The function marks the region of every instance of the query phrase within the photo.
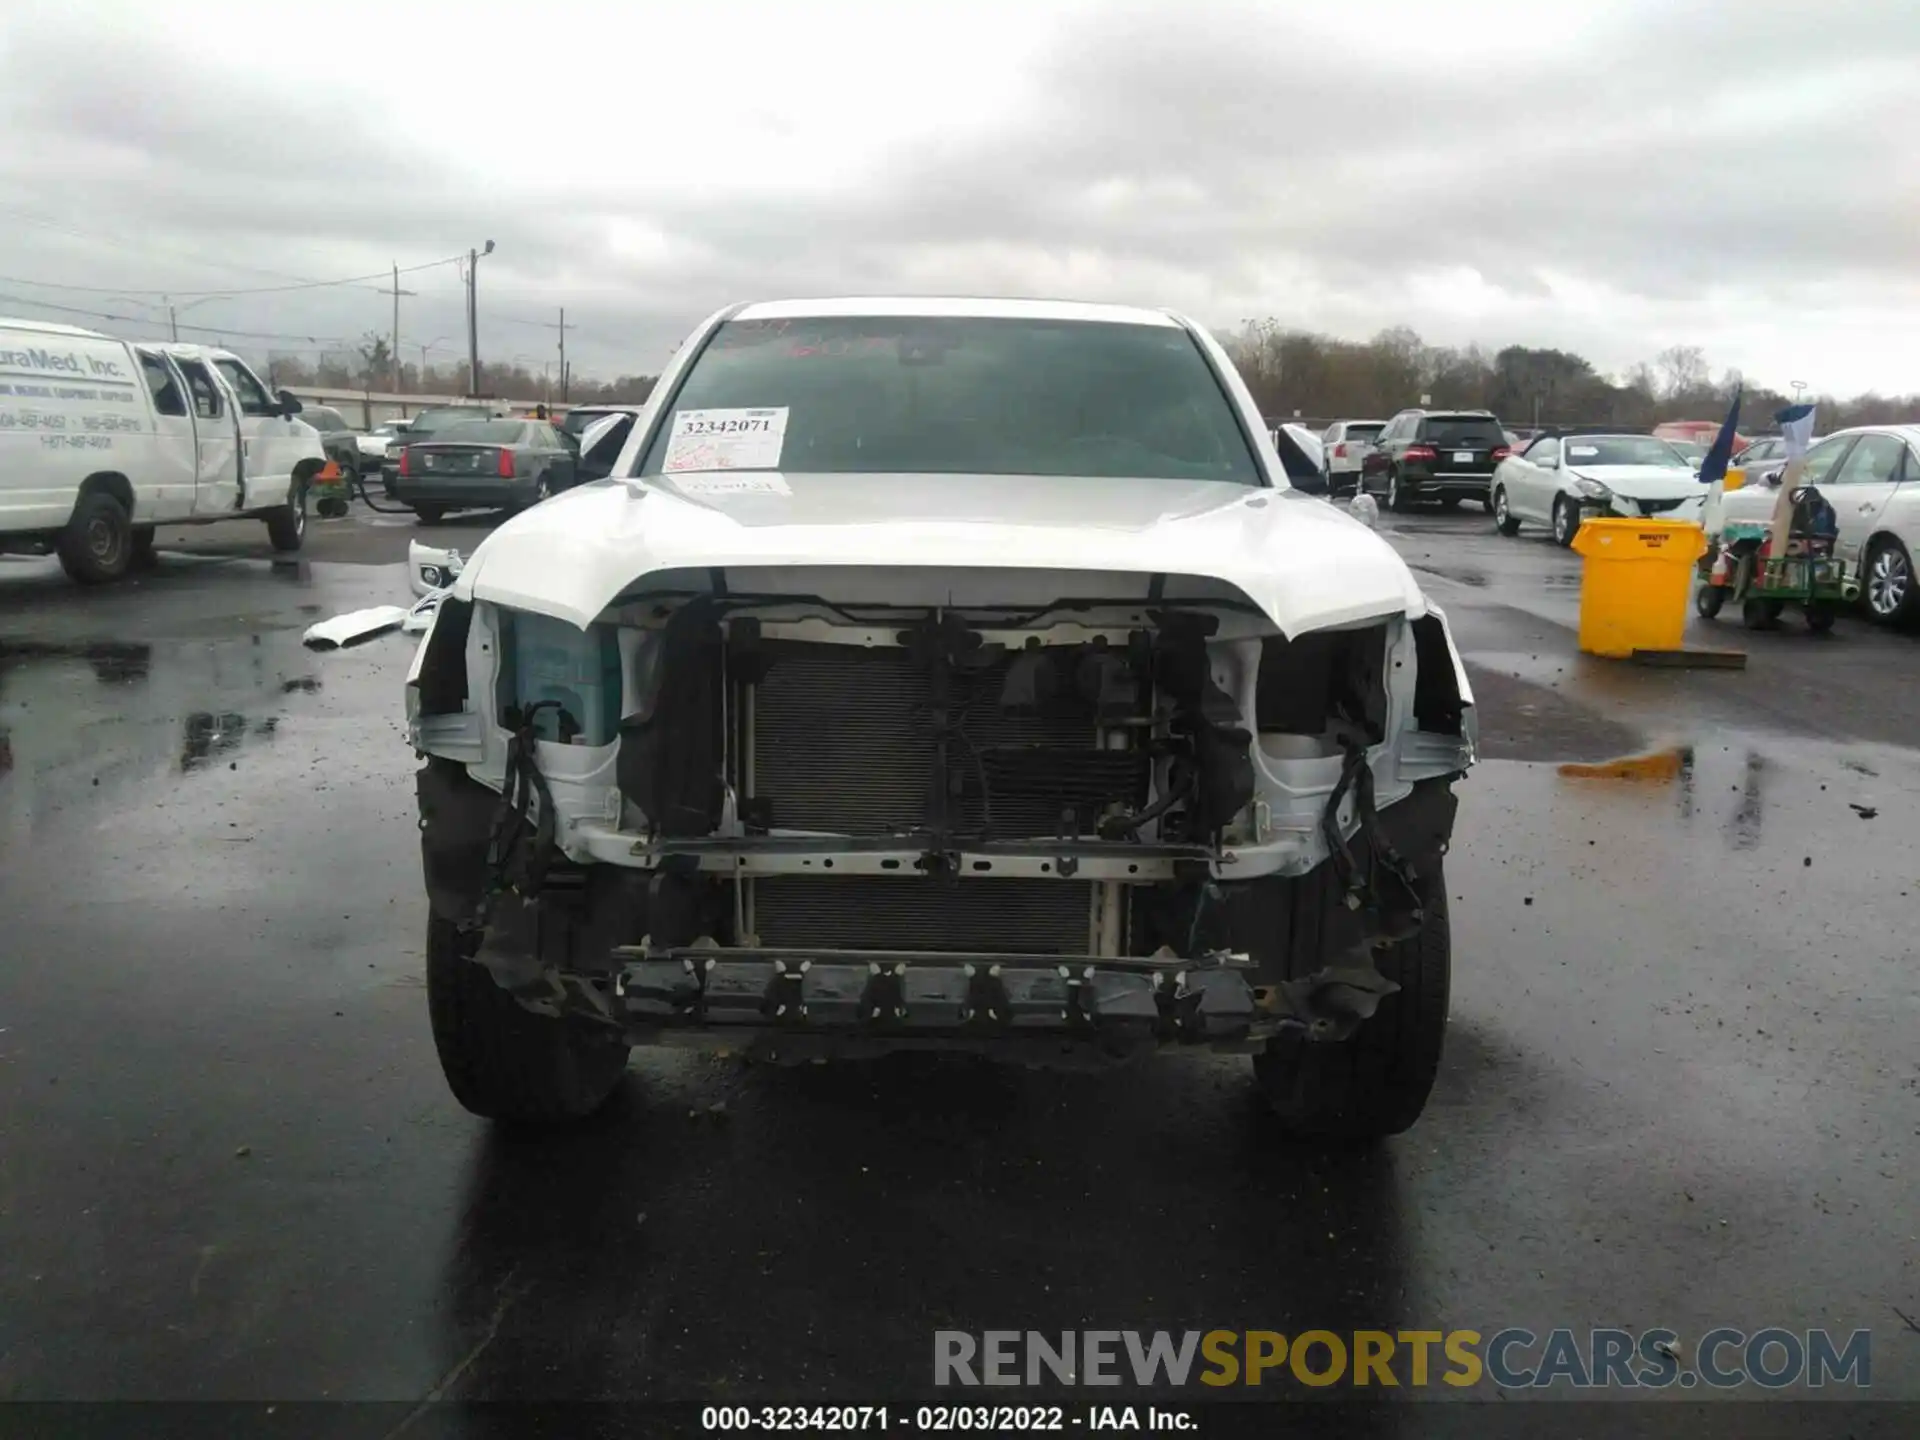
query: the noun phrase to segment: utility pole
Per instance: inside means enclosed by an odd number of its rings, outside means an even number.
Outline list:
[[[171,336],[172,341],[178,343],[179,337],[177,319],[177,314],[174,306],[169,302],[168,308]]]
[[[402,290],[399,285],[399,268],[396,261],[393,266],[391,290],[387,292],[393,298],[393,309],[391,343],[392,392],[398,394],[401,389],[400,308],[400,299],[403,295],[413,297],[416,292]]]
[[[470,249],[468,258],[467,287],[470,375],[470,396],[477,398],[482,394],[478,345],[477,306],[477,260],[492,254],[495,248],[494,240],[487,240],[483,249]]]
[[[559,307],[558,316],[558,323],[555,327],[558,331],[559,370],[561,387],[561,399],[564,404],[568,397],[568,368],[566,358],[565,335],[568,328],[578,328],[569,326],[565,319],[565,307]]]
[[[467,314],[469,337],[469,395],[476,397],[480,394],[477,330],[477,250],[470,249],[467,270]]]

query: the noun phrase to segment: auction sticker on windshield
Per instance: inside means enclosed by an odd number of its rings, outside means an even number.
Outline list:
[[[661,468],[667,473],[712,470],[777,468],[780,461],[789,412],[787,407],[753,409],[712,409],[675,411]]]

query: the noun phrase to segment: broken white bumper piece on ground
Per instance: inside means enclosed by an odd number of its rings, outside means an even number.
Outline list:
[[[409,609],[401,606],[380,606],[348,613],[311,625],[303,635],[303,644],[308,648],[322,651],[354,646],[401,628],[409,618]]]
[[[439,604],[449,591],[442,589],[430,592],[410,607],[394,606],[373,607],[338,616],[309,627],[302,638],[307,648],[323,651],[354,646],[396,630],[413,634],[424,633],[430,626]]]

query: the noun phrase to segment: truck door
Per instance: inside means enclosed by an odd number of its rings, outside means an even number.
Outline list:
[[[154,462],[150,481],[143,481],[135,516],[139,521],[168,522],[193,515],[197,489],[198,455],[195,425],[184,381],[160,353],[140,348],[136,353],[155,417]]]
[[[196,439],[196,471],[193,514],[197,516],[229,515],[239,507],[241,492],[241,439],[236,412],[224,386],[201,360],[171,357],[183,381],[192,407]]]

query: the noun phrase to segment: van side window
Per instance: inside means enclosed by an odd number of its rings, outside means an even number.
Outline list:
[[[195,416],[202,419],[217,419],[222,416],[224,407],[218,387],[210,373],[197,361],[179,360],[179,368],[186,380],[193,403]]]
[[[169,416],[184,416],[188,413],[185,400],[172,372],[161,357],[142,351],[139,356],[144,377],[157,414]]]
[[[262,416],[276,414],[277,410],[253,375],[237,362],[230,359],[217,359],[214,363],[231,385],[238,398],[243,415]]]

